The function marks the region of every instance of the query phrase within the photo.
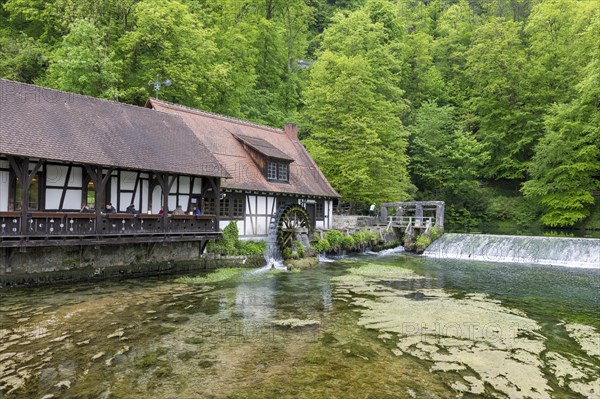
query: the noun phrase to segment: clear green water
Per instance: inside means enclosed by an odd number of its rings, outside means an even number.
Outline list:
[[[401,334],[390,333],[384,340],[382,334],[393,329],[364,327],[364,315],[355,301],[367,300],[373,302],[409,297],[418,291],[451,293],[450,301],[461,301],[471,293],[487,294],[489,298],[501,301],[498,306],[522,311],[531,322],[539,324],[540,341],[545,346],[537,355],[553,352],[586,364],[586,377],[581,381],[593,389],[600,369],[600,359],[584,349],[566,330],[563,322],[591,326],[600,332],[600,271],[594,270],[436,260],[398,255],[385,258],[370,256],[319,265],[316,269],[295,273],[276,271],[246,271],[226,274],[227,279],[209,278],[205,285],[176,282],[176,277],[5,291],[0,293],[0,398],[39,398],[52,394],[56,398],[300,398],[507,397],[496,386],[486,383],[482,393],[461,393],[452,385],[467,373],[478,374],[469,368],[465,371],[431,371],[432,362],[414,355],[394,353]],[[428,279],[408,279],[383,276],[370,281],[374,293],[339,293],[339,280],[364,264],[408,270]],[[586,397],[564,385],[553,371],[541,362],[541,371],[554,398]],[[288,328],[273,322],[296,319],[309,324],[302,327]],[[415,312],[424,303],[416,301]]]

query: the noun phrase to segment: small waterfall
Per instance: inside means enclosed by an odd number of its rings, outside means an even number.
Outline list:
[[[383,250],[377,253],[378,256],[386,256],[394,254],[402,253],[404,252],[404,248],[403,245],[401,245],[394,248]]]
[[[442,259],[456,259],[480,261],[537,264],[600,269],[600,239],[549,237],[489,235],[479,234],[459,234],[447,233],[437,240],[425,251],[424,256]]]
[[[283,258],[277,240],[278,226],[277,222],[278,218],[277,217],[273,217],[269,226],[269,230],[267,239],[266,243],[265,254],[265,259],[269,268],[286,269],[286,268],[283,264]]]

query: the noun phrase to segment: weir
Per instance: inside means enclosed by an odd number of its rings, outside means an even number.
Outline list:
[[[600,239],[549,237],[489,235],[479,234],[465,234],[447,233],[429,246],[423,256],[442,259],[453,259],[494,262],[520,263],[600,269]]]

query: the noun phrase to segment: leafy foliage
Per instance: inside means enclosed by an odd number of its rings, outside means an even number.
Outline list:
[[[206,252],[211,253],[230,256],[245,255],[259,255],[263,254],[266,247],[266,242],[261,242],[245,241],[239,240],[239,230],[235,221],[231,221],[223,230],[223,238],[218,241],[211,241],[207,246]]]
[[[141,105],[154,93],[149,81],[172,79],[172,86],[160,89],[160,99],[276,126],[289,122],[302,122],[301,139],[335,189],[356,209],[374,203],[411,199],[441,199],[447,202],[447,227],[464,229],[486,220],[523,224],[542,222],[549,226],[572,226],[584,222],[597,202],[591,191],[598,189],[598,140],[600,84],[600,2],[571,0],[456,1],[388,0],[239,0],[190,1],[186,0],[7,0],[0,2],[0,77]],[[482,185],[522,187],[524,198],[506,201],[490,198],[478,188]],[[235,244],[217,248],[222,253],[259,252],[258,244]],[[356,246],[347,238],[333,237],[332,248]]]

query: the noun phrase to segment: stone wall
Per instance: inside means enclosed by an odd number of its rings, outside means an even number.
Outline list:
[[[259,267],[267,264],[263,256],[220,257],[208,254],[200,255],[200,245],[197,241],[184,243],[108,245],[99,246],[28,248],[25,253],[13,248],[0,248],[0,286],[25,285],[105,279],[183,273],[194,271],[210,270],[222,267]]]
[[[373,224],[374,218],[368,216],[350,215],[333,215],[333,229],[337,229],[339,230],[359,228],[369,226]]]

